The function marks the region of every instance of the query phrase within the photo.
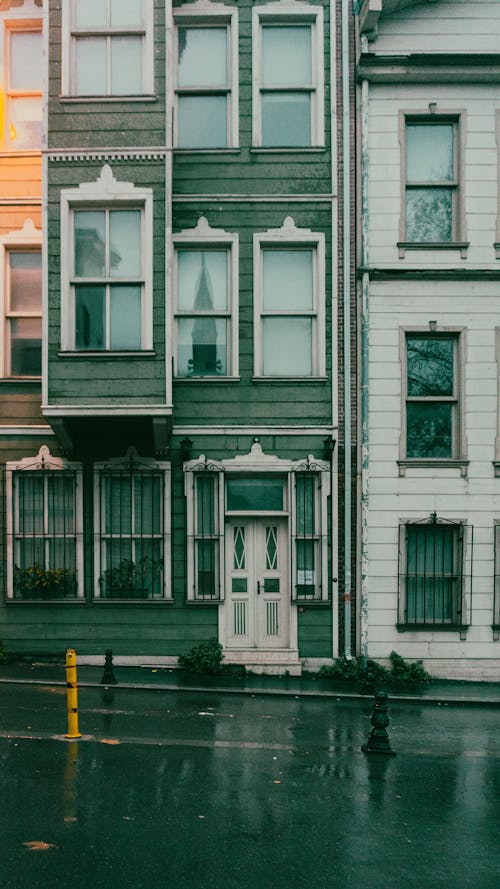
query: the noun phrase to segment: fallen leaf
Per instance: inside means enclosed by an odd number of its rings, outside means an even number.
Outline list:
[[[279,784],[277,785],[281,784],[281,781],[280,780],[276,780],[275,779],[274,784]]]
[[[120,741],[116,739],[102,739],[101,738],[100,743],[110,745],[119,745]]]
[[[32,851],[43,851],[54,848],[57,848],[57,846],[53,844],[47,843],[43,841],[27,841],[22,844]]]

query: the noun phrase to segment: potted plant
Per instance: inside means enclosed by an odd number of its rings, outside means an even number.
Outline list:
[[[149,556],[145,556],[135,562],[130,559],[122,559],[118,564],[106,569],[99,581],[103,596],[114,598],[146,598],[154,593],[155,581],[161,577],[163,569],[163,559],[154,559]]]
[[[21,598],[30,599],[50,599],[68,597],[72,598],[76,595],[77,587],[77,573],[75,569],[59,568],[45,568],[36,562],[27,568],[20,568],[15,565],[14,578],[14,586],[15,594]]]

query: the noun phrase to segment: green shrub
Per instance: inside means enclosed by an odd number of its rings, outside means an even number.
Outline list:
[[[188,653],[180,655],[178,660],[179,666],[189,672],[212,675],[222,673],[222,668],[223,652],[222,645],[215,639],[211,639],[192,648]]]
[[[0,664],[11,663],[15,659],[13,654],[6,652],[1,642],[0,643]]]
[[[431,675],[423,668],[422,661],[408,662],[395,652],[390,653],[391,667],[389,668],[369,658],[364,666],[361,658],[353,658],[349,660],[345,658],[337,658],[332,665],[322,666],[319,672],[319,677],[339,680],[358,681],[370,685],[377,684],[404,683],[416,683],[423,684],[431,681]]]

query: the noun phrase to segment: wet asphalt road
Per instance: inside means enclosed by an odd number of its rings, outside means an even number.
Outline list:
[[[359,750],[370,730],[371,701],[344,701],[111,689],[80,689],[80,741],[68,743],[62,735],[66,730],[65,688],[58,686],[1,685],[0,690],[0,884],[3,889],[129,889],[371,889],[497,889],[500,883],[500,709],[393,704],[389,732],[397,757],[368,757]]]

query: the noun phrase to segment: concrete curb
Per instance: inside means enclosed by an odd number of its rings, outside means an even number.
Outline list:
[[[243,688],[222,686],[190,686],[159,683],[138,683],[120,682],[115,685],[106,686],[99,682],[83,680],[78,682],[78,688],[105,688],[147,691],[173,692],[246,695],[267,697],[272,696],[302,698],[324,698],[332,700],[348,700],[371,701],[373,695],[353,692],[305,689],[287,689],[248,687]],[[389,695],[389,702],[394,703],[430,705],[489,707],[500,707],[500,699],[471,697],[466,698],[443,695],[406,695],[397,693]],[[0,678],[0,684],[12,684],[46,686],[66,686],[65,682],[60,680],[42,679]]]

